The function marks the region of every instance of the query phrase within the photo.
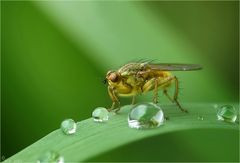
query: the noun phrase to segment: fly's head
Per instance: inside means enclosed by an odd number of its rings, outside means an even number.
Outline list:
[[[120,81],[121,77],[119,73],[115,71],[108,71],[104,80],[105,85],[107,83],[112,86],[113,86],[117,85]]]

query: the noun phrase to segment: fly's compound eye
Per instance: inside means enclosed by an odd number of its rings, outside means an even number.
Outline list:
[[[108,77],[108,79],[112,81],[113,82],[117,82],[118,80],[118,74],[113,72],[114,73],[110,73]]]
[[[115,71],[108,71],[106,75],[107,76],[108,76]]]

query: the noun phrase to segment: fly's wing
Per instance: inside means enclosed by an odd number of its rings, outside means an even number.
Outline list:
[[[148,64],[148,65],[151,69],[165,71],[187,71],[198,70],[202,69],[202,66],[195,64],[183,64],[167,63],[161,63],[157,64],[158,63],[154,64]]]

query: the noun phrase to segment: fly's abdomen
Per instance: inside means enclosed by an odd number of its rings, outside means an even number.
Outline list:
[[[172,74],[168,71],[157,71],[155,74],[158,76],[156,77],[167,78],[172,76]]]

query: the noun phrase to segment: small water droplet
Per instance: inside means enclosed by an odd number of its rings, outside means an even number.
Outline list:
[[[92,113],[93,120],[96,122],[104,122],[108,121],[109,115],[109,113],[107,109],[103,107],[97,107]]]
[[[204,120],[204,117],[200,115],[198,116],[198,120]]]
[[[220,107],[219,108],[217,114],[217,116],[218,120],[223,121],[230,122],[234,123],[236,121],[237,117],[237,113],[234,107],[230,105],[224,105]]]
[[[75,133],[76,131],[77,126],[74,120],[70,119],[65,119],[67,120],[62,121],[61,125],[61,129],[66,135],[70,135]]]
[[[219,106],[218,104],[214,104],[213,106],[216,110]]]
[[[164,120],[164,114],[161,108],[157,105],[153,103],[141,103],[136,105],[135,105],[130,112],[128,116],[128,123],[130,128],[142,129],[151,128],[156,128],[163,124]]]
[[[64,163],[64,157],[59,155],[57,152],[53,151],[48,151],[46,152],[40,156],[40,157],[37,162],[38,163]]]

